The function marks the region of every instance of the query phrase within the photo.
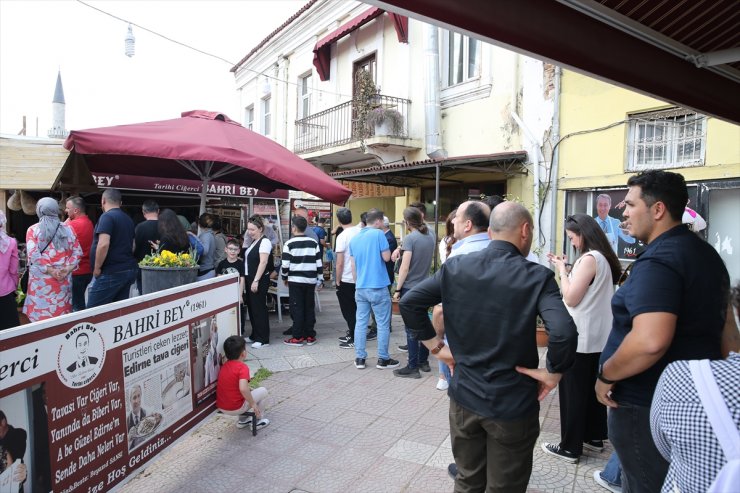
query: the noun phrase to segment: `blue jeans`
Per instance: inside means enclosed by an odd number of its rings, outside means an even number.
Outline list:
[[[72,295],[73,311],[80,311],[86,309],[85,292],[92,279],[92,274],[72,275]]]
[[[618,456],[616,452],[613,452],[610,456],[606,464],[604,469],[600,474],[601,479],[614,486],[621,487],[622,483],[621,478],[621,464]]]
[[[135,282],[138,268],[107,274],[102,274],[92,281],[89,288],[88,295],[87,308],[90,308],[114,302],[128,299],[130,291],[131,284]]]
[[[429,351],[419,340],[412,336],[410,329],[406,325],[405,330],[407,339],[408,355],[408,367],[413,369],[417,368],[424,363],[428,363]],[[410,290],[406,288],[402,288],[401,291],[400,300]]]
[[[391,358],[388,351],[390,333],[391,299],[387,288],[355,288],[355,299],[357,306],[357,311],[354,335],[355,352],[356,358],[367,358],[366,346],[367,326],[371,311],[374,315],[377,325],[378,358],[383,359]]]
[[[623,493],[650,493],[660,491],[666,476],[669,464],[658,451],[653,440],[650,427],[650,407],[636,405],[620,402],[618,408],[609,409],[608,419],[609,437],[618,455],[622,465]]]

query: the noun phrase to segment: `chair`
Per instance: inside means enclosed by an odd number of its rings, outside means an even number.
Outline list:
[[[276,301],[279,323],[282,323],[282,304],[281,300],[285,298],[289,299],[289,288],[279,279],[277,280],[271,280],[271,284],[268,290],[268,294],[274,296]],[[318,293],[315,294],[315,305],[320,313],[322,309]]]

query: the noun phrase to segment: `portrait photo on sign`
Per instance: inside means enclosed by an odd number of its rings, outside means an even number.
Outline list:
[[[161,413],[153,411],[162,407],[156,400],[151,398],[152,394],[159,393],[159,382],[154,377],[141,383],[137,383],[126,388],[126,420],[128,437],[129,451],[133,450],[149,440],[154,436],[162,423],[163,417]],[[152,391],[152,384],[156,385],[156,389]]]
[[[194,322],[190,326],[192,343],[195,349],[192,365],[193,369],[193,380],[194,390],[199,402],[206,395],[215,390],[215,386],[220,368],[223,351],[223,340],[230,335],[226,327],[222,329],[217,314]]]

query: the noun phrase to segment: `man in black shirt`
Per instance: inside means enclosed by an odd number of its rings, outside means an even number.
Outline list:
[[[489,234],[493,240],[486,249],[448,259],[435,276],[424,281],[406,294],[400,302],[401,313],[407,326],[438,358],[455,367],[449,386],[452,450],[458,469],[455,491],[525,491],[531,474],[533,448],[539,432],[539,403],[558,382],[562,373],[573,364],[577,343],[576,328],[564,305],[552,271],[525,259],[531,247],[533,224],[532,217],[524,207],[514,202],[504,202],[491,213]],[[543,318],[550,337],[545,369],[536,370],[539,359],[535,338],[536,316]],[[444,302],[444,320],[449,348],[437,336],[427,313],[428,308]]]

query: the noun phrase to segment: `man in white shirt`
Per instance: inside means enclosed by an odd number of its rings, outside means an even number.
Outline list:
[[[352,273],[351,264],[348,254],[349,241],[361,230],[360,224],[352,226],[352,212],[347,208],[339,208],[336,213],[337,219],[344,229],[337,237],[335,242],[336,264],[336,278],[337,296],[342,314],[348,326],[346,336],[340,338],[340,348],[354,348],[354,331],[356,320],[355,283]]]

